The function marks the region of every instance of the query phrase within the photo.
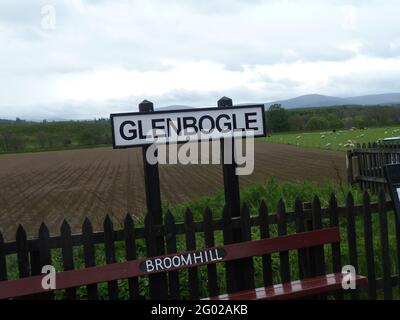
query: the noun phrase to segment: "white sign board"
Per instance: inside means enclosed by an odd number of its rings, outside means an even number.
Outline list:
[[[125,148],[129,147],[142,146],[155,143],[176,143],[190,141],[195,141],[233,137],[240,137],[249,136],[258,137],[266,135],[264,111],[264,105],[249,105],[247,106],[241,106],[222,108],[212,108],[190,109],[171,111],[158,111],[147,113],[140,112],[130,113],[111,114],[110,117],[112,125],[113,143],[114,148]]]

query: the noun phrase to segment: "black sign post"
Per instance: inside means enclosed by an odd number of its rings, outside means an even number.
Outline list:
[[[224,187],[225,201],[227,208],[230,212],[232,217],[240,217],[240,201],[239,180],[236,174],[236,165],[234,155],[235,152],[234,147],[234,140],[232,137],[230,140],[231,146],[230,150],[231,154],[225,156],[225,143],[224,139],[221,139],[221,155],[223,163],[223,171]],[[217,102],[218,108],[232,107],[233,105],[232,99],[227,97],[223,97]],[[234,235],[234,241],[236,242],[241,241],[241,235]],[[231,163],[225,163],[225,158],[229,159]]]
[[[237,165],[235,161],[235,153],[234,138],[232,137],[229,142],[227,139],[221,139],[221,155],[223,166],[223,176],[224,186],[225,204],[226,208],[232,217],[240,217],[241,208],[240,199],[239,177],[236,173],[236,169]],[[250,289],[254,288],[253,275],[251,274],[253,269],[251,260],[247,259],[246,260],[227,263],[227,270],[226,274],[227,278],[227,287],[228,293],[237,291]],[[232,242],[237,243],[243,241],[241,228],[232,228]],[[223,108],[232,107],[233,103],[232,99],[224,96],[217,103],[218,108]],[[226,143],[232,144],[226,148]],[[224,154],[229,151],[228,155]],[[228,163],[224,162],[228,159]]]
[[[155,225],[162,225],[163,221],[162,215],[161,202],[160,185],[158,163],[154,164],[150,164],[147,160],[146,153],[149,145],[147,145],[142,147],[145,187],[146,200],[148,212],[151,216],[152,220]],[[167,279],[165,274],[159,274],[149,277],[149,286],[150,294],[154,299],[167,297]],[[155,255],[163,255],[165,252],[163,236],[155,236],[155,244],[156,250]],[[145,100],[139,104],[139,111],[145,113],[150,113],[154,111],[154,106],[152,102]]]
[[[393,201],[396,218],[396,222],[399,226],[400,224],[400,164],[388,164],[384,166],[386,179],[387,179],[388,185],[390,192],[392,201]]]

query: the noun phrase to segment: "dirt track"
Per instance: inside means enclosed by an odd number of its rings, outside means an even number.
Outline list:
[[[78,232],[85,216],[89,217],[97,229],[101,224],[106,213],[111,214],[116,222],[121,222],[126,212],[139,215],[145,207],[144,182],[142,168],[142,155],[140,149],[114,150],[110,148],[39,153],[8,155],[0,155],[0,229],[7,240],[13,239],[17,226],[21,223],[31,236],[35,236],[41,221],[45,222],[53,232],[57,231],[64,217],[70,222],[74,231]],[[345,168],[345,154],[338,152],[299,148],[291,146],[256,142],[255,170],[251,176],[241,176],[240,181],[242,186],[254,181],[263,182],[269,177],[273,176],[281,180],[305,180],[322,181],[326,179],[344,180]],[[221,169],[219,165],[164,165],[160,167],[161,190],[163,201],[171,204],[180,203],[204,195],[211,195],[223,186]]]

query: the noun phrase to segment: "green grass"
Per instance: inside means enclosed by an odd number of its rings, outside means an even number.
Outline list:
[[[320,198],[322,207],[327,207],[331,192],[336,194],[339,204],[343,206],[347,193],[352,192],[356,205],[361,203],[362,195],[360,191],[347,185],[340,185],[327,181],[321,184],[310,182],[297,183],[291,182],[279,182],[272,179],[263,184],[253,184],[241,190],[241,200],[249,205],[252,215],[257,214],[257,209],[262,199],[266,202],[270,212],[274,213],[280,198],[284,199],[288,212],[292,212],[296,196],[304,202],[312,201],[314,194]],[[164,213],[168,208],[172,212],[177,222],[183,222],[185,209],[189,207],[192,211],[196,221],[202,220],[203,210],[207,205],[212,209],[214,219],[221,216],[224,200],[224,196],[222,190],[213,196],[201,198],[178,206],[174,206],[166,204],[163,209]],[[363,235],[363,222],[362,217],[356,217],[356,225],[359,273],[366,275],[366,264]],[[376,273],[378,277],[382,276],[382,267],[380,249],[379,218],[377,214],[373,214],[374,256],[376,267]],[[391,274],[397,273],[396,263],[396,242],[393,213],[389,211],[389,238],[390,248],[389,253],[391,260]],[[346,220],[342,217],[340,221],[342,265],[349,264],[347,240]],[[207,271],[205,266],[199,268],[199,283],[201,296],[207,296]],[[181,298],[189,298],[188,274],[186,270],[180,272]],[[262,265],[260,257],[254,258],[256,286],[262,286]],[[226,292],[225,273],[223,264],[217,264],[220,293]],[[80,268],[84,266],[83,247],[74,247],[75,268]],[[280,283],[279,268],[279,254],[272,254],[273,268],[273,279],[275,283]],[[17,266],[16,255],[8,257],[9,278],[17,278]],[[298,279],[297,251],[292,251],[290,256],[292,279]],[[96,265],[106,264],[104,245],[99,243],[96,247]],[[116,255],[117,261],[125,261],[125,247],[123,242],[116,242]],[[62,270],[62,262],[60,249],[52,251],[53,262],[57,270]],[[144,277],[139,277],[140,294],[148,297],[148,279]],[[126,280],[120,280],[119,285],[121,299],[128,299],[128,286]],[[136,245],[139,258],[146,257],[146,248],[144,240],[137,240]],[[330,246],[326,246],[325,255],[326,253],[327,272],[332,272]],[[186,251],[184,235],[178,235],[177,240],[178,251]],[[99,284],[99,298],[107,299],[107,284]],[[205,248],[203,233],[196,233],[197,248]],[[218,231],[215,235],[215,245],[223,245],[222,232]],[[257,227],[252,227],[252,239],[259,239],[260,235]],[[83,287],[78,290],[79,297],[85,298],[87,290]],[[296,232],[294,223],[288,223],[288,233]],[[271,225],[271,236],[277,236],[277,230],[276,225]],[[140,217],[136,222],[137,226],[144,224]],[[57,292],[57,297],[61,298],[64,292]],[[328,227],[328,221],[324,220],[324,225]],[[371,198],[376,203],[376,196]]]
[[[315,194],[319,196],[322,206],[328,206],[330,194],[334,193],[338,200],[339,204],[344,204],[348,192],[352,192],[356,203],[361,203],[362,195],[359,190],[346,184],[341,185],[329,180],[322,183],[318,183],[309,181],[299,182],[279,182],[274,178],[270,178],[265,184],[255,183],[249,185],[241,190],[241,202],[249,205],[251,214],[256,214],[258,208],[262,200],[264,200],[271,212],[275,212],[279,199],[284,199],[288,212],[293,209],[296,197],[299,197],[302,202],[311,202]],[[186,208],[190,208],[196,221],[202,219],[202,215],[205,207],[209,207],[213,211],[214,217],[221,217],[224,204],[224,192],[221,190],[214,195],[206,197],[202,197],[180,205],[171,205],[165,204],[163,210],[170,209],[176,220],[182,222],[184,214]]]
[[[356,144],[361,143],[376,142],[381,139],[396,136],[400,136],[400,126],[396,126],[392,127],[372,128],[348,130],[338,130],[334,132],[328,130],[315,132],[277,133],[262,139],[271,143],[287,144],[302,147],[307,147],[323,149],[328,149],[342,151],[353,149]]]

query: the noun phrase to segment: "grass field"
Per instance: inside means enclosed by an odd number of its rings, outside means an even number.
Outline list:
[[[351,149],[358,143],[376,142],[384,138],[396,136],[400,136],[400,126],[396,126],[394,127],[371,128],[361,129],[338,130],[335,132],[329,131],[286,133],[277,133],[263,139],[268,142],[293,145],[301,147],[306,147],[344,151]]]

